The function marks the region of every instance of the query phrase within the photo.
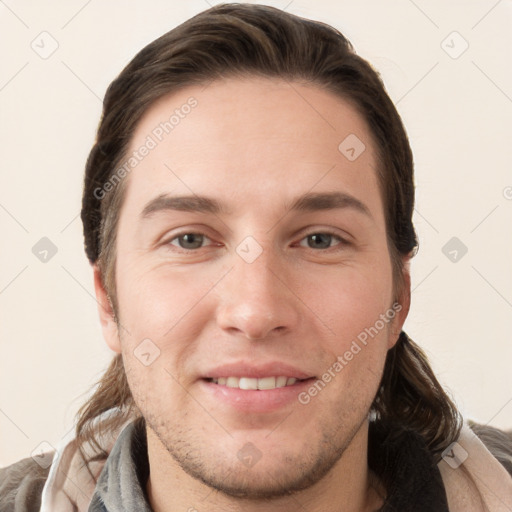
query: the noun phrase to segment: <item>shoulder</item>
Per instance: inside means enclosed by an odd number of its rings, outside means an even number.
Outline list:
[[[0,469],[0,510],[3,512],[31,512],[39,510],[41,501],[41,495],[51,467],[43,468],[33,458],[28,457],[17,462],[11,465]]]
[[[446,449],[439,465],[447,493],[450,512],[475,512],[503,510],[503,504],[512,502],[512,481],[509,464],[512,460],[512,443],[509,435],[505,432],[490,426],[482,425],[466,420],[462,426],[458,439]]]
[[[512,431],[504,431],[488,425],[479,424],[472,421],[468,421],[468,424],[471,429],[480,439],[491,453],[504,467],[512,477]]]

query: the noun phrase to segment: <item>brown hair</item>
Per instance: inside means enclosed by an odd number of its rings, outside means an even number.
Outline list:
[[[337,30],[323,23],[301,18],[268,6],[244,4],[221,4],[200,13],[151,43],[139,52],[109,87],[105,95],[102,119],[86,167],[82,214],[86,252],[90,262],[98,264],[115,313],[117,309],[115,290],[115,263],[116,229],[126,180],[122,180],[108,195],[98,193],[112,177],[123,160],[136,125],[147,108],[161,96],[191,85],[205,84],[215,79],[238,76],[260,76],[310,84],[331,92],[353,105],[368,124],[378,156],[379,183],[384,205],[389,249],[396,293],[402,289],[403,256],[415,253],[417,241],[412,221],[414,201],[413,160],[408,138],[398,113],[386,92],[380,77],[367,61],[356,55],[350,42]],[[381,384],[372,409],[379,418],[403,425],[420,433],[436,458],[459,435],[461,420],[456,408],[435,377],[425,355],[417,345],[402,331],[395,347],[388,352]],[[98,384],[96,391],[77,413],[76,433],[79,441],[95,443],[100,428],[93,421],[100,413],[119,406],[119,414],[112,417],[102,427],[107,430],[118,428],[129,416],[140,417],[129,389],[121,357],[117,355]],[[107,456],[96,443],[99,457]]]

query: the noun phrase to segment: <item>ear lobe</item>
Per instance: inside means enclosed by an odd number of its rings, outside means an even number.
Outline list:
[[[410,255],[408,255],[403,257],[403,287],[397,300],[400,309],[396,308],[396,314],[390,326],[389,348],[392,348],[397,342],[410,309],[411,291],[410,264]]]
[[[93,264],[95,293],[98,306],[98,312],[104,338],[110,349],[117,353],[121,353],[121,347],[117,323],[115,317],[109,297],[106,291],[101,278],[101,273],[96,263],[94,266]]]

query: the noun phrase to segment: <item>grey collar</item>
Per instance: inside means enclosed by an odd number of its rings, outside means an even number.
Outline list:
[[[146,493],[146,485],[149,474],[149,465],[147,453],[147,441],[143,419],[139,418],[126,426],[119,435],[100,475],[89,508],[89,512],[125,512],[129,511],[146,512],[152,512]]]

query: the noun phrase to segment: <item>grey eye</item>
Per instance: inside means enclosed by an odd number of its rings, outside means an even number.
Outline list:
[[[171,242],[172,245],[177,245],[172,243],[175,240],[177,240],[180,247],[184,249],[196,249],[201,247],[205,238],[204,235],[196,233],[186,233],[188,234],[181,235],[175,238]]]
[[[312,234],[307,236],[306,238],[311,244],[307,243],[309,247],[316,249],[321,248],[319,249],[329,248],[333,239],[333,235],[326,233],[318,233]]]

